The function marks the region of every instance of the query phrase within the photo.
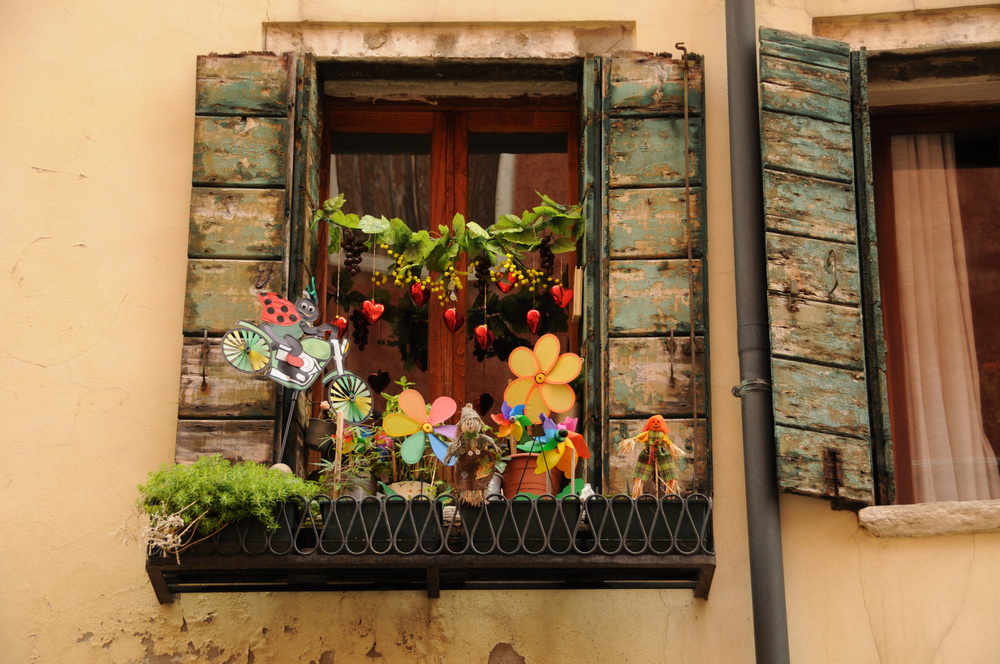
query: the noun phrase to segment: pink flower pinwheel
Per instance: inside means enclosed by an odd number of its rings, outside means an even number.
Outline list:
[[[552,468],[557,468],[562,471],[565,477],[569,478],[574,475],[575,466],[578,458],[590,459],[590,452],[582,435],[576,432],[577,418],[567,418],[558,425],[543,414],[541,420],[547,437],[557,441],[555,447],[541,452],[542,457],[536,465],[535,474],[541,474]]]
[[[537,341],[533,350],[526,347],[515,348],[511,353],[508,360],[509,369],[518,377],[508,385],[504,393],[504,401],[510,404],[524,404],[525,414],[533,423],[539,423],[541,413],[562,413],[571,409],[575,403],[575,393],[568,383],[578,376],[582,367],[582,359],[574,353],[560,353],[560,343],[557,337],[552,333],[541,336]]]
[[[442,424],[456,412],[457,405],[453,398],[443,396],[436,399],[428,410],[423,396],[415,390],[410,389],[402,392],[398,398],[400,412],[387,414],[383,420],[383,430],[392,437],[406,437],[400,448],[400,453],[404,462],[413,465],[421,460],[428,441],[437,457],[444,463],[447,457],[448,446],[441,438],[453,439],[456,434],[456,426]],[[454,465],[457,461],[453,457],[447,465]]]

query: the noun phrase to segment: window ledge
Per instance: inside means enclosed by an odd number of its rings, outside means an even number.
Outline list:
[[[859,514],[859,524],[876,537],[925,537],[1000,532],[1000,500],[985,501],[961,501],[928,503],[909,505],[879,506],[863,508]]]

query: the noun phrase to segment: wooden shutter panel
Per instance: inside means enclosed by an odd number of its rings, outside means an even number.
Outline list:
[[[597,222],[588,233],[588,284],[599,292],[590,295],[585,325],[595,332],[589,354],[588,403],[601,405],[590,409],[597,421],[590,439],[606,441],[602,465],[605,492],[627,492],[638,450],[628,457],[617,453],[616,442],[639,432],[649,416],[660,413],[667,419],[673,441],[696,457],[684,489],[708,492],[706,343],[705,338],[706,286],[704,218],[704,101],[703,68],[701,56],[691,56],[686,65],[681,60],[647,54],[624,53],[590,63],[584,93],[588,165],[584,190]],[[693,407],[691,384],[694,375],[697,407]],[[687,90],[688,117],[685,121],[685,86]],[[588,96],[589,82],[598,81]]]
[[[275,437],[275,385],[265,378],[252,379],[228,367],[221,355],[217,339],[241,319],[258,319],[257,291],[271,290],[283,294],[288,286],[301,287],[303,274],[294,255],[306,246],[303,207],[315,204],[317,185],[297,187],[310,165],[295,171],[300,152],[297,115],[304,68],[302,59],[287,55],[200,56],[198,60],[187,287],[183,325],[184,337],[176,460],[187,463],[205,454],[219,452],[225,456],[266,462],[272,460]],[[304,194],[311,189],[314,198],[307,202]]]
[[[875,269],[867,249],[863,257],[858,244],[868,238],[865,226],[859,227],[859,210],[866,210],[869,176],[863,159],[855,160],[855,143],[867,147],[862,129],[854,129],[852,102],[865,87],[860,79],[852,86],[851,55],[847,44],[763,28],[760,33],[761,111],[762,150],[774,413],[779,486],[786,491],[872,505],[874,494],[872,455],[873,432],[882,428],[880,416],[872,417],[867,368],[864,310]],[[858,118],[867,118],[867,108],[856,109]],[[860,209],[856,190],[862,190]]]

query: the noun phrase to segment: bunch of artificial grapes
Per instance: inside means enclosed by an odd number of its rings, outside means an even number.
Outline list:
[[[476,259],[475,266],[476,286],[480,291],[481,293],[485,291],[490,279],[490,269],[489,262],[485,256],[481,256]]]
[[[549,238],[543,238],[543,239],[539,248],[539,254],[541,262],[541,268],[547,276],[552,276],[554,270],[555,256],[550,247],[549,246],[551,242]]]
[[[359,351],[363,351],[368,342],[369,330],[369,325],[360,309],[354,309],[350,315],[350,319],[352,323],[352,333],[355,345]]]
[[[349,271],[351,275],[357,275],[361,270],[360,265],[362,261],[362,257],[366,250],[365,242],[351,235],[345,234],[342,241],[342,246],[345,254],[344,265]]]

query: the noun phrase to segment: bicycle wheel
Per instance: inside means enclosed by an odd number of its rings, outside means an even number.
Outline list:
[[[221,344],[224,357],[228,363],[236,369],[248,373],[256,373],[265,369],[271,361],[271,351],[268,343],[264,336],[254,331],[243,328],[234,328],[226,333],[222,338]]]
[[[330,383],[328,400],[334,413],[342,414],[347,422],[354,424],[359,423],[367,419],[373,409],[373,399],[371,391],[366,382],[353,373],[347,372],[338,376]]]

